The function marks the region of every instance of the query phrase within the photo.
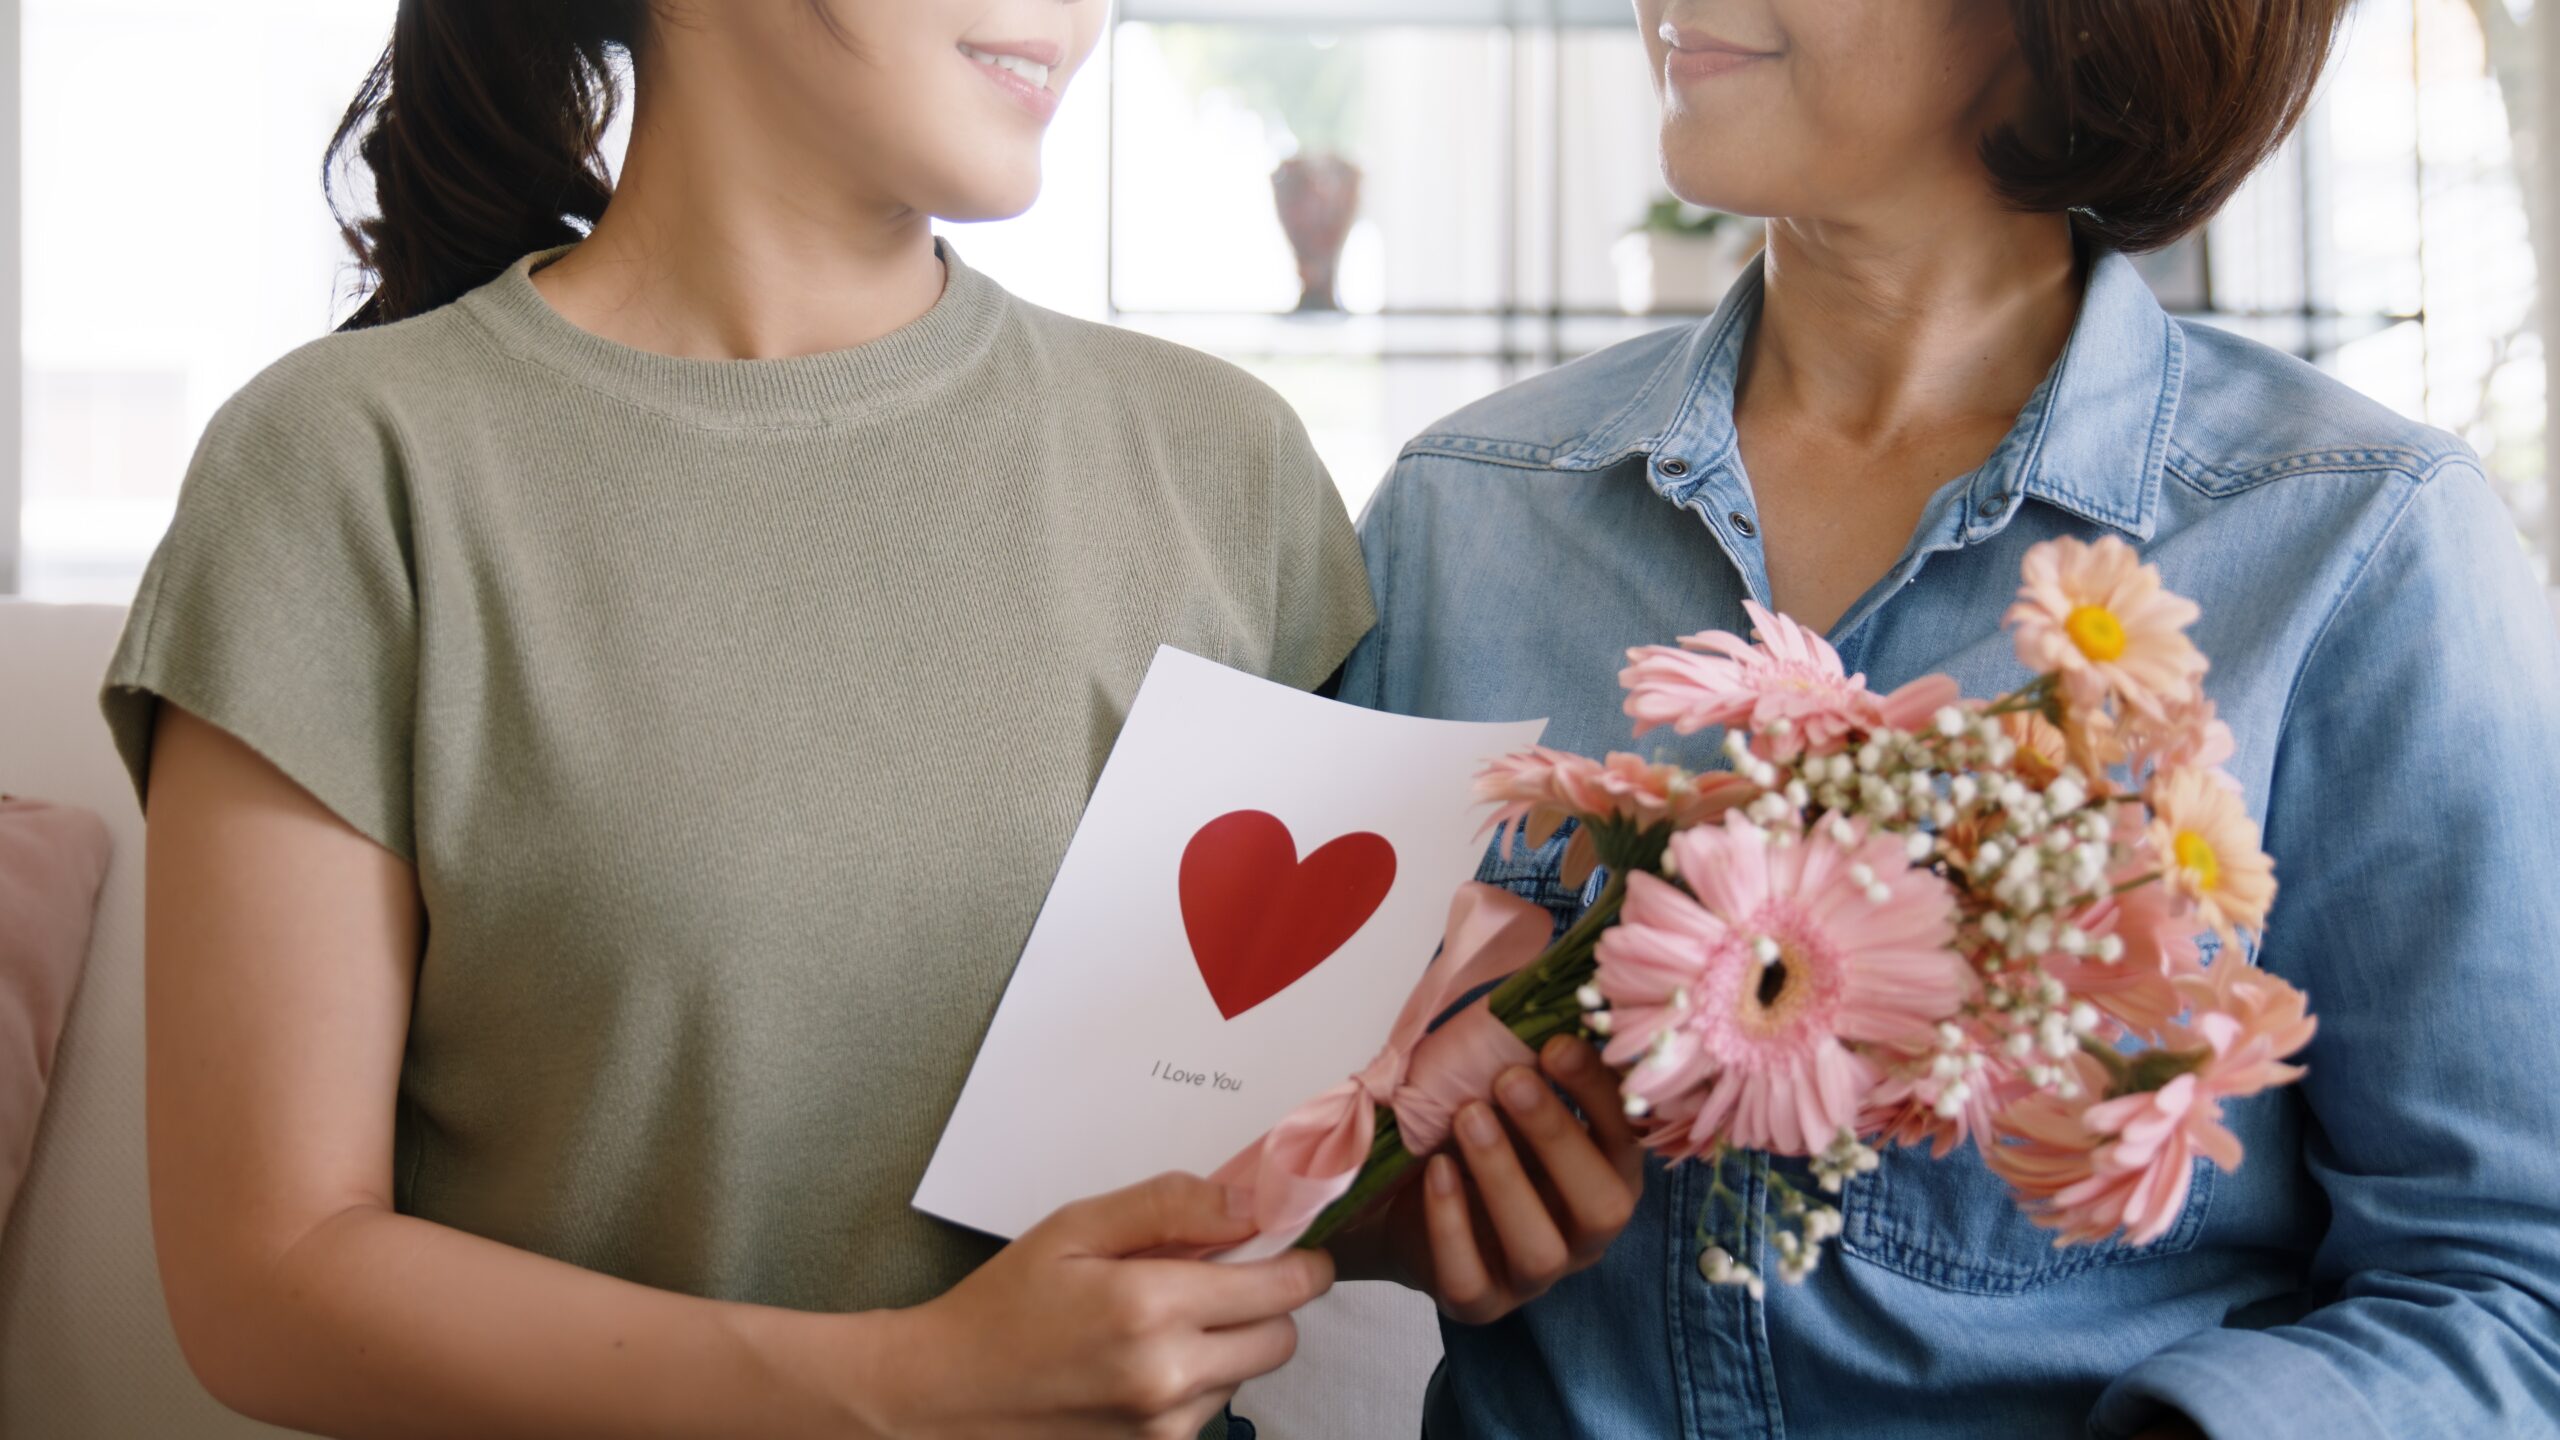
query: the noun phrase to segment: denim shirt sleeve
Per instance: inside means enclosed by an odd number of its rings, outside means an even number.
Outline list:
[[[2363,561],[2300,672],[2276,756],[2267,840],[2283,887],[2261,963],[2305,987],[2320,1025],[2298,1093],[2310,1112],[2303,1161],[2332,1210],[2309,1277],[2321,1304],[2290,1324],[2192,1334],[2141,1361],[2102,1394],[2092,1421],[2098,1435],[2130,1435],[2174,1408],[2215,1436],[2358,1440],[2441,1434],[2520,1437],[2560,1435],[2560,1031],[2560,658],[2547,605],[2516,551],[2513,523],[2466,459],[2416,485],[2394,524]]]
[[[1371,497],[1356,525],[1371,588],[1376,621],[1346,662],[1336,699],[1376,711],[1390,708],[1386,682],[1386,655],[1390,620],[1389,595],[1394,557],[1392,520],[1403,462],[1399,462]]]

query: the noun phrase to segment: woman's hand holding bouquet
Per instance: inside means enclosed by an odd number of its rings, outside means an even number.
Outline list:
[[[1623,1212],[1582,1228],[1558,1175],[1546,1175],[1550,1238],[1514,1211],[1536,1187],[1507,1146],[1480,1167],[1465,1135],[1496,1085],[1564,1036],[1604,1041],[1602,1077],[1549,1069],[1591,1121],[1556,1165],[1622,1164],[1633,1196],[1632,1146],[1718,1170],[1698,1232],[1706,1277],[1759,1290],[1767,1269],[1801,1280],[1841,1224],[1831,1198],[1877,1164],[1879,1145],[1926,1145],[1942,1160],[1968,1141],[2058,1244],[2157,1239],[2181,1213],[2196,1156],[2230,1168],[2242,1158],[2220,1104],[2290,1081],[2315,1025],[2298,990],[2249,964],[2238,937],[2263,926],[2275,880],[2226,763],[2234,743],[2200,688],[2208,663],[2183,633],[2198,613],[2120,542],[2063,539],[2032,550],[2008,625],[2035,680],[1996,701],[1969,701],[1943,676],[1877,695],[1813,632],[1754,606],[1755,639],[1715,632],[1633,652],[1621,678],[1637,731],[1722,729],[1730,771],[1699,773],[1621,753],[1598,760],[1540,748],[1497,761],[1479,781],[1504,843],[1545,844],[1570,823],[1563,878],[1577,885],[1606,870],[1598,899],[1551,944],[1546,912],[1486,886],[1460,892],[1443,952],[1376,1065],[1293,1115],[1216,1177],[1252,1205],[1266,1241],[1326,1244],[1458,1133],[1480,1189],[1509,1197],[1469,1217],[1449,1160],[1436,1160],[1420,1200],[1400,1194],[1383,1228],[1429,1250],[1444,1305],[1463,1318],[1516,1297],[1500,1277],[1470,1284],[1491,1239],[1533,1283],[1588,1261],[1565,1232],[1613,1236]],[[1749,1209],[1721,1181],[1721,1161],[1742,1149],[1801,1160],[1802,1185],[1772,1166],[1766,1204]],[[1496,974],[1492,993],[1426,1034],[1434,1014]],[[1538,1106],[1514,1121],[1541,1156]],[[2198,937],[2223,941],[2209,966]]]
[[[1328,1243],[1353,1278],[1394,1278],[1433,1297],[1444,1314],[1465,1324],[1488,1324],[1542,1294],[1562,1278],[1596,1263],[1631,1218],[1643,1184],[1642,1137],[1620,1111],[1616,1077],[1588,1040],[1560,1034],[1542,1046],[1532,1067],[1511,1067],[1495,1078],[1492,1102],[1476,1101],[1460,1110],[1448,1146],[1425,1161],[1420,1182],[1399,1187],[1361,1221],[1337,1233]]]

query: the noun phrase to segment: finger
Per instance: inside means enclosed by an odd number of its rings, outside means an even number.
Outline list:
[[[1643,1171],[1643,1149],[1640,1136],[1626,1115],[1616,1076],[1601,1060],[1598,1051],[1579,1036],[1564,1035],[1551,1040],[1541,1053],[1541,1066],[1581,1112],[1593,1138],[1623,1176],[1640,1188]]]
[[[1271,1259],[1244,1264],[1217,1264],[1193,1261],[1134,1261],[1128,1263],[1163,1273],[1160,1281],[1150,1275],[1150,1283],[1163,1283],[1171,1296],[1172,1312],[1186,1324],[1204,1331],[1246,1325],[1290,1314],[1330,1290],[1336,1270],[1331,1256],[1320,1250],[1293,1250]]]
[[[1571,1231],[1571,1248],[1578,1259],[1606,1248],[1633,1215],[1634,1198],[1623,1174],[1537,1073],[1517,1066],[1497,1078],[1496,1095],[1546,1177]]]
[[[1478,1243],[1474,1221],[1462,1186],[1457,1161],[1441,1153],[1427,1162],[1423,1197],[1425,1228],[1430,1244],[1433,1286],[1439,1300],[1452,1317],[1467,1322],[1497,1301],[1491,1275]]]
[[[1078,1253],[1120,1257],[1169,1246],[1213,1246],[1234,1244],[1255,1233],[1251,1215],[1232,1215],[1226,1189],[1207,1180],[1180,1173],[1166,1173],[1134,1185],[1064,1206],[1033,1232],[1063,1239]]]
[[[1227,1394],[1237,1386],[1281,1368],[1295,1355],[1299,1334],[1294,1320],[1281,1316],[1205,1333],[1198,1342],[1199,1372],[1206,1383]]]
[[[1193,1440],[1208,1427],[1212,1420],[1221,1415],[1234,1397],[1235,1391],[1233,1386],[1210,1391],[1183,1408],[1171,1413],[1156,1427],[1140,1432],[1144,1440]]]
[[[1503,1268],[1515,1295],[1522,1300],[1540,1292],[1563,1275],[1571,1258],[1567,1243],[1494,1112],[1481,1102],[1471,1102],[1460,1114],[1456,1130],[1469,1175],[1499,1241]]]

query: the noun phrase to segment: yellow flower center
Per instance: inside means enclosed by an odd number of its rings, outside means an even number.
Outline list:
[[[2101,663],[2112,662],[2122,657],[2127,648],[2127,636],[2121,621],[2107,607],[2096,605],[2082,605],[2072,611],[2064,621],[2064,629],[2081,652],[2090,659]]]
[[[2212,891],[2220,878],[2218,856],[2210,843],[2195,831],[2181,830],[2173,838],[2173,855],[2178,866],[2193,877],[2200,891]]]

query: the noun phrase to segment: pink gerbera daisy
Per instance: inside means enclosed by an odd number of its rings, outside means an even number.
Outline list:
[[[1678,648],[1651,646],[1632,649],[1619,679],[1628,692],[1623,708],[1636,722],[1637,737],[1664,725],[1685,736],[1713,726],[1763,730],[1783,720],[1788,738],[1783,753],[1831,754],[1856,730],[1882,726],[1915,731],[1961,693],[1947,676],[1930,676],[1882,697],[1870,691],[1863,676],[1850,676],[1836,651],[1818,634],[1787,617],[1746,600],[1758,643],[1719,630],[1683,637]]]
[[[1497,758],[1479,771],[1475,783],[1477,799],[1495,806],[1486,828],[1503,830],[1502,852],[1507,858],[1515,835],[1534,847],[1543,845],[1566,820],[1584,817],[1583,801],[1598,782],[1600,763],[1577,754],[1537,746]]]
[[[1565,819],[1630,823],[1644,828],[1664,823],[1683,828],[1714,820],[1758,792],[1746,782],[1724,772],[1701,774],[1617,752],[1601,761],[1541,746],[1506,755],[1486,765],[1476,778],[1477,799],[1497,806],[1488,826],[1516,826],[1531,844],[1542,844]]]
[[[2047,1092],[2032,1095],[2011,1107],[2000,1122],[2007,1141],[1990,1147],[1986,1163],[2015,1189],[2035,1222],[2057,1231],[2057,1245],[2097,1242],[2122,1230],[2130,1244],[2148,1244],[2164,1235],[2184,1209],[2196,1156],[2202,1155],[2229,1169],[2242,1161],[2241,1143],[2220,1121],[2220,1103],[2194,1073],[2179,1075],[2160,1088],[2093,1102],[2085,1097],[2103,1095],[2108,1076],[2093,1058],[2080,1058],[2083,1098],[2067,1101]]]
[[[2120,1229],[2137,1246],[2160,1238],[2183,1210],[2195,1157],[2200,1155],[2229,1170],[2241,1164],[2244,1147],[2221,1121],[2221,1103],[2289,1083],[2304,1072],[2284,1060],[2310,1041],[2317,1027],[2300,990],[2227,949],[2207,971],[2174,982],[2196,1011],[2185,1025],[2172,1028],[2173,1052],[2189,1057],[2195,1067],[2155,1089],[2094,1101],[2064,1101],[2050,1094],[2034,1094],[2011,1108],[2000,1123],[2012,1142],[1992,1147],[1988,1163],[2023,1196],[2038,1223],[2058,1231],[2057,1244],[2102,1240]],[[2109,1077],[2093,1058],[2081,1057],[2081,1080],[2088,1095],[2100,1095]]]
[[[1688,890],[1642,873],[1631,875],[1623,919],[1600,940],[1596,986],[1610,1007],[1609,1063],[1630,1071],[1621,1085],[1633,1108],[1657,1116],[1647,1142],[1676,1160],[1728,1143],[1789,1155],[1816,1154],[1854,1126],[1882,1070],[1860,1046],[1922,1048],[1970,991],[1971,972],[1952,950],[1954,898],[1943,879],[1909,865],[1902,845],[1888,836],[1773,836],[1732,815],[1721,825],[1686,830],[1672,839],[1668,859]]]
[[[2059,676],[2066,697],[2076,709],[2095,710],[2111,695],[2131,710],[2152,717],[2192,699],[2207,662],[2183,631],[2202,613],[2194,603],[2165,589],[2156,568],[2142,564],[2133,548],[2111,535],[2092,545],[2068,536],[2032,547],[2023,561],[2024,582],[2005,622],[2014,628],[2018,656],[2033,672]]]
[[[2178,979],[2178,989],[2195,1007],[2185,1029],[2210,1048],[2213,1056],[2201,1072],[2205,1086],[2218,1097],[2235,1098],[2290,1083],[2304,1073],[2300,1067],[2280,1062],[2309,1043],[2318,1027],[2303,993],[2283,979],[2253,965],[2234,948],[2226,948],[2208,970]]]
[[[1618,752],[1601,761],[1540,746],[1498,758],[1477,775],[1477,798],[1496,807],[1486,826],[1502,831],[1502,853],[1508,857],[1515,836],[1534,846],[1543,845],[1568,818],[1584,822],[1564,856],[1562,879],[1575,886],[1586,880],[1599,859],[1590,828],[1593,823],[1626,823],[1643,830],[1662,824],[1678,828],[1711,822],[1759,793],[1742,778],[1723,772],[1700,774]]]

